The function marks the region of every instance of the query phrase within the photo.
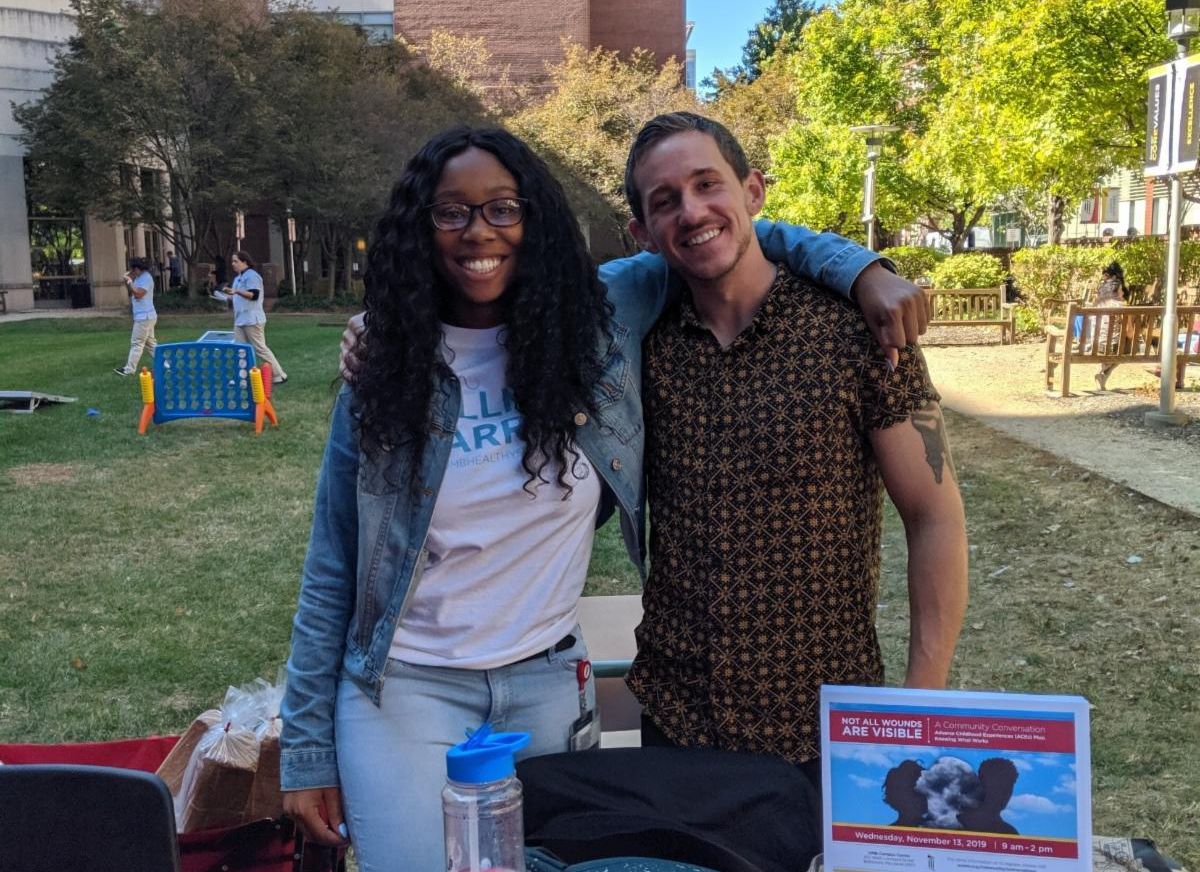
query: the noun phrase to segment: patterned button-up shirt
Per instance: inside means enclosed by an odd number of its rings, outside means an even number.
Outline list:
[[[893,373],[854,305],[780,271],[751,325],[724,350],[700,321],[688,295],[663,317],[646,341],[644,379],[651,530],[651,573],[644,592],[644,619],[637,631],[638,649],[629,684],[657,726],[677,744],[765,752],[799,763],[819,754],[818,694],[821,683],[879,685],[884,675],[874,624],[879,577],[883,486],[867,434],[905,421],[914,410],[937,398],[918,348],[905,349]]]

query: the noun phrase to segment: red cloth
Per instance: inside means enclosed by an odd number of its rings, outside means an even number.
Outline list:
[[[183,834],[178,837],[183,872],[210,872],[221,868],[230,872],[331,872],[344,869],[344,851],[313,846],[305,848],[291,821],[265,819],[236,827]],[[0,744],[0,763],[7,765],[32,764],[58,764],[104,766],[154,772],[177,742],[179,736],[153,736],[145,738],[71,744]]]
[[[154,736],[146,738],[97,742],[62,744],[0,744],[0,764],[66,764],[104,766],[154,772],[178,740],[179,736]]]

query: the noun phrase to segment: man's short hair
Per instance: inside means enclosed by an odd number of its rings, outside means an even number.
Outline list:
[[[134,257],[129,259],[129,269],[138,269],[144,271],[148,271],[148,265],[146,260],[141,257]]]
[[[644,219],[641,196],[634,177],[634,173],[642,157],[659,142],[676,134],[695,131],[709,135],[714,139],[722,156],[733,169],[738,179],[743,180],[751,173],[751,167],[743,149],[731,132],[719,122],[691,112],[674,112],[659,115],[647,122],[637,134],[627,160],[624,183],[626,197],[634,217],[640,221]]]

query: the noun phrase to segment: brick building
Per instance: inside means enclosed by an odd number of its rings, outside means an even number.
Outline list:
[[[649,49],[661,63],[672,57],[683,64],[685,57],[685,23],[684,0],[460,0],[454,4],[438,0],[395,0],[395,32],[412,42],[425,43],[435,28],[459,34],[485,38],[498,71],[508,67],[511,80],[517,83],[537,83],[545,79],[545,63],[562,59],[561,41],[565,37],[590,49],[598,47],[628,53],[637,48]]]

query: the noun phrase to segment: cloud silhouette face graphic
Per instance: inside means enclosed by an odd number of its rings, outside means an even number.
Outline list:
[[[977,774],[969,764],[957,757],[945,756],[940,758],[917,780],[916,789],[928,797],[928,825],[935,828],[962,829],[957,815],[963,811],[977,808],[983,801],[984,791]]]

